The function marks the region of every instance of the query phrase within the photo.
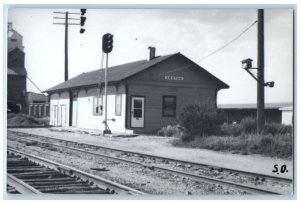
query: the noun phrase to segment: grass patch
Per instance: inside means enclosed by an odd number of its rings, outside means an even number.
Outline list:
[[[253,134],[245,134],[238,136],[218,136],[198,137],[193,141],[188,142],[184,142],[179,138],[175,138],[171,142],[174,146],[194,148],[199,148],[212,150],[219,151],[225,151],[244,155],[251,154],[261,154],[267,156],[282,158],[291,158],[292,154],[292,138],[291,134],[276,135],[268,134],[259,135]]]

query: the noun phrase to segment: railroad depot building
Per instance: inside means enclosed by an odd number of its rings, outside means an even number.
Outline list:
[[[180,53],[163,56],[157,56],[151,51],[149,60],[138,61],[112,67],[107,70],[108,87],[107,91],[108,97],[107,115],[109,128],[113,132],[153,133],[163,126],[174,123],[181,111],[186,105],[198,103],[204,100],[209,100],[213,103],[217,104],[217,93],[220,89],[229,88],[229,86],[189,59]],[[73,126],[81,128],[104,130],[104,107],[105,103],[104,90],[104,69],[99,69],[94,71],[83,73],[75,77],[53,87],[45,91],[49,94],[50,100],[50,125],[57,126]]]

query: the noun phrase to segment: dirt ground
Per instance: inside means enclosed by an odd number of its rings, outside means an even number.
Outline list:
[[[140,135],[133,137],[100,136],[99,131],[95,130],[72,128],[19,128],[17,129],[10,129],[10,130],[56,138],[75,141],[89,144],[98,145],[114,148],[133,151],[178,159],[202,163],[241,170],[249,171],[258,173],[289,178],[293,178],[293,161],[284,159],[273,158],[260,155],[241,155],[224,152],[218,152],[210,150],[200,149],[194,149],[175,147],[170,144],[170,140],[174,138],[165,137]],[[276,163],[279,167],[286,164],[288,172],[277,175],[272,172]]]

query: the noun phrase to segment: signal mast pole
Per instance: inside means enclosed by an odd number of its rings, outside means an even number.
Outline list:
[[[106,60],[105,75],[105,120],[104,118],[105,122],[105,128],[104,133],[108,134],[112,133],[109,130],[107,123],[107,83],[108,85],[107,81],[107,77],[108,61],[108,52],[106,55]]]
[[[108,54],[112,51],[113,47],[113,35],[109,33],[106,33],[102,38],[102,50],[106,55],[106,60],[105,77],[105,88],[104,92],[105,96],[105,114],[104,121],[103,121],[105,125],[105,130],[104,128],[103,134],[111,134],[111,132],[108,126],[107,121],[107,84],[108,86],[107,78],[108,60]]]

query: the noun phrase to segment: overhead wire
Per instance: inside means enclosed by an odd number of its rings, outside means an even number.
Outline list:
[[[196,62],[198,63],[204,60],[210,56],[214,54],[223,49],[232,43],[237,40],[245,33],[254,25],[257,23],[257,20],[255,21],[249,26],[244,30],[237,36],[233,39],[221,47],[212,52],[198,61]]]
[[[237,40],[244,34],[254,25],[258,22],[257,21],[256,19],[254,22],[245,29],[238,35],[233,39],[224,45],[202,58],[200,60],[195,63],[188,65],[187,66],[172,70],[168,72],[164,72],[164,74],[165,74],[176,71],[188,68],[196,64],[197,64],[211,56],[223,49],[232,43]],[[38,86],[27,76],[26,76],[31,83],[44,95],[44,94]],[[103,59],[101,61],[101,69],[103,66]],[[103,58],[103,56],[101,57]]]
[[[41,94],[45,95],[37,85],[26,75],[27,79],[41,92]]]
[[[214,51],[202,58],[198,61],[197,62],[180,68],[176,69],[166,72],[162,73],[165,74],[166,74],[180,70],[188,68],[196,64],[197,64],[211,56],[215,54],[226,47],[232,43],[237,40],[244,34],[253,26],[257,23],[257,20],[256,20],[251,24],[238,35],[233,39],[224,45]]]

